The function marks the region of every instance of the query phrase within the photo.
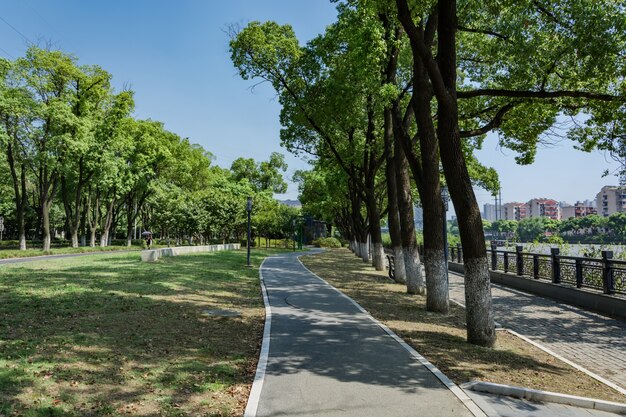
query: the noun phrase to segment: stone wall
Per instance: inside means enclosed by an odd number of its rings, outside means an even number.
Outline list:
[[[236,250],[240,249],[240,243],[232,243],[230,244],[196,246],[190,246],[172,247],[149,250],[145,250],[141,252],[141,259],[145,262],[154,262],[162,257],[182,255],[192,253],[232,250]]]

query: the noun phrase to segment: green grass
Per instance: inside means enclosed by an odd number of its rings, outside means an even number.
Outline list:
[[[47,252],[40,249],[28,249],[24,250],[14,249],[4,249],[0,250],[0,259],[31,257],[50,255],[84,253],[92,252],[111,251],[140,250],[143,249],[137,245],[129,247],[125,246],[89,247],[85,247],[73,248],[69,247],[57,248],[53,248]]]
[[[269,251],[253,250],[252,257],[253,268],[245,268],[246,251],[219,252],[167,258],[155,263],[141,263],[137,253],[111,254],[3,265],[0,274],[0,416],[32,416],[211,415],[220,416],[241,415],[255,368],[263,322],[263,307],[258,281],[258,266]],[[204,314],[204,309],[235,309],[241,313],[240,317],[211,317]]]

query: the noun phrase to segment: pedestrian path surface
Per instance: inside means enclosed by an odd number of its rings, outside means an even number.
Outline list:
[[[626,323],[545,298],[497,285],[492,285],[492,294],[495,318],[501,325],[523,335],[571,361],[626,389]],[[449,276],[450,288],[450,296],[453,300],[464,303],[464,287],[462,275],[450,272]]]
[[[360,417],[445,416],[472,416],[470,412],[459,399],[440,380],[347,298],[303,267],[297,259],[297,254],[283,254],[265,259],[261,269],[271,308],[271,329],[268,360],[255,416],[356,416]]]

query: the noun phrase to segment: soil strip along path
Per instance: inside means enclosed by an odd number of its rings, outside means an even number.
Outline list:
[[[575,307],[545,298],[505,287],[492,284],[492,293],[495,318],[503,327],[510,329],[547,348],[564,358],[592,372],[609,381],[619,391],[626,394],[626,323]],[[452,272],[449,274],[450,284],[450,296],[453,300],[464,303],[464,289],[463,276]]]
[[[270,314],[270,332],[264,340],[264,352],[269,342],[269,355],[265,359],[262,355],[255,385],[258,396],[252,395],[245,416],[378,416],[473,416],[466,404],[479,416],[481,412],[469,398],[464,398],[465,404],[420,361],[389,332],[350,299],[305,268],[294,253],[267,258],[261,268],[261,278],[264,283]]]

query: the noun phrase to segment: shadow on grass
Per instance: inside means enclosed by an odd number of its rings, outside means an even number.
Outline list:
[[[240,407],[242,398],[226,393],[234,387],[250,383],[262,330],[263,315],[257,268],[245,268],[245,252],[221,252],[168,258],[154,264],[140,263],[137,254],[66,259],[5,267],[0,275],[0,413],[37,415],[159,415],[193,414],[215,402],[215,407],[228,409],[227,415]],[[242,312],[240,317],[208,317],[202,311],[208,308],[231,308]],[[267,252],[255,252],[252,259],[257,267]]]

